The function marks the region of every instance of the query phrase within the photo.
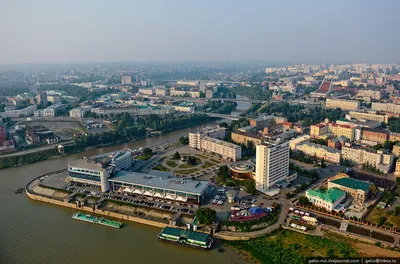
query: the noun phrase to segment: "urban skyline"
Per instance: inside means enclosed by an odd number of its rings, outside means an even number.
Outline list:
[[[237,1],[220,1],[216,3],[207,1],[199,3],[180,1],[169,3],[158,1],[141,2],[117,1],[110,3],[102,1],[80,3],[66,2],[37,1],[33,4],[26,1],[3,1],[0,5],[0,32],[6,41],[0,42],[0,56],[2,64],[29,63],[94,62],[165,61],[191,61],[195,60],[206,61],[212,60],[219,61],[278,61],[312,63],[335,62],[396,62],[400,60],[396,47],[399,40],[395,33],[396,27],[400,22],[396,12],[400,4],[396,1],[377,2],[373,1],[336,1],[332,3],[310,1],[277,3],[266,1],[254,1],[250,4]]]

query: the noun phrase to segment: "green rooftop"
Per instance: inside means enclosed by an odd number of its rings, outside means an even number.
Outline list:
[[[325,191],[319,190],[314,190],[310,189],[306,191],[309,196],[316,197],[330,203],[334,203],[338,200],[344,195],[345,195],[345,192],[335,188],[331,188],[324,192]]]
[[[365,191],[366,193],[369,189],[369,185],[370,187],[371,183],[366,182],[350,178],[340,178],[330,181],[333,183],[340,185],[357,190],[359,189]]]
[[[180,228],[176,228],[167,226],[167,227],[164,228],[161,233],[165,235],[173,236],[178,237],[183,237],[189,239],[189,240],[193,240],[201,242],[207,242],[209,235],[204,233],[193,231],[188,230],[184,230]]]

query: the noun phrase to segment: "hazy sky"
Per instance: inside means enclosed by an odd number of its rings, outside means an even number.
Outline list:
[[[156,60],[250,60],[316,62],[362,61],[379,62],[400,62],[400,0],[295,0],[291,1],[279,0],[274,1],[262,0],[125,0],[0,0],[0,64],[11,63],[56,62],[102,62]]]

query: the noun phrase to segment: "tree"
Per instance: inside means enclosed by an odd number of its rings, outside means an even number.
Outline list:
[[[324,158],[322,158],[321,161],[321,168],[325,168],[326,166]]]
[[[197,161],[195,157],[191,156],[188,156],[187,159],[187,164],[192,165],[197,165]]]
[[[248,180],[244,182],[245,191],[250,194],[255,195],[257,192],[255,182],[252,180]]]
[[[210,225],[212,224],[216,216],[216,211],[210,208],[203,208],[205,207],[198,209],[196,212],[196,216],[201,224]]]
[[[307,197],[306,196],[302,196],[300,197],[299,198],[299,204],[302,206],[307,206],[311,204],[311,203]]]
[[[221,166],[218,171],[217,174],[217,181],[221,183],[225,184],[227,179],[230,178],[229,168],[225,165],[226,166]]]
[[[185,145],[189,144],[189,138],[187,137],[182,136],[179,138],[179,142],[183,145]]]
[[[394,212],[396,216],[399,216],[400,212],[400,206],[396,206]]]
[[[176,152],[175,152],[172,158],[175,160],[179,160],[181,157],[178,151]]]
[[[381,216],[378,221],[378,224],[376,225],[381,226],[386,222],[387,218],[383,216]]]
[[[151,156],[153,153],[151,149],[150,148],[147,148],[143,149],[143,154],[147,156]]]

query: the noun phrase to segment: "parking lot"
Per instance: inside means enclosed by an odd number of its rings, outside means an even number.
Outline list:
[[[113,200],[136,205],[144,207],[164,210],[169,211],[175,213],[185,213],[190,215],[194,215],[196,210],[197,205],[185,204],[178,202],[160,199],[160,198],[147,197],[139,195],[131,194],[102,193],[99,186],[94,186],[85,184],[77,183],[70,183],[62,188],[70,191],[84,194],[88,197],[96,197],[100,198]]]

